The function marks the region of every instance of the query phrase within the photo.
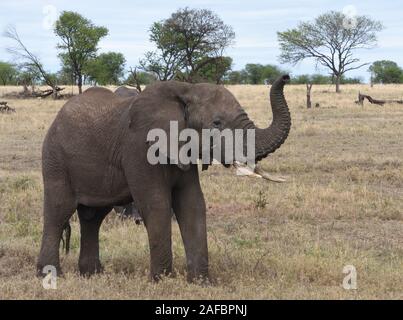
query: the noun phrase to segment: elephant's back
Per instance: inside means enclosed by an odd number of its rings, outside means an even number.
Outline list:
[[[56,119],[57,120],[63,122],[71,122],[78,126],[82,125],[83,126],[92,125],[97,122],[104,122],[110,120],[111,114],[113,114],[117,106],[115,95],[109,89],[95,87],[87,90],[82,94],[74,97],[67,101],[60,111]]]
[[[119,126],[120,119],[124,111],[129,107],[129,103],[124,103],[119,99],[109,90],[102,88],[90,88],[80,95],[74,97],[67,101],[65,105],[61,108],[49,130],[46,138],[44,142],[44,148],[50,148],[47,146],[58,145],[63,149],[65,154],[88,154],[86,153],[98,154],[105,153],[109,143],[112,141]]]

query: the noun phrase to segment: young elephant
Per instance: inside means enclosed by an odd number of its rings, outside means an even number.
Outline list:
[[[54,265],[60,273],[59,248],[63,227],[77,209],[80,223],[81,239],[79,269],[82,274],[89,275],[103,270],[99,258],[99,230],[102,222],[113,206],[124,205],[133,202],[143,218],[148,235],[151,261],[150,276],[156,280],[163,274],[170,274],[172,270],[171,225],[171,208],[175,213],[185,247],[189,280],[208,277],[208,262],[205,203],[200,184],[197,164],[150,164],[147,157],[148,148],[147,135],[153,128],[161,128],[169,134],[170,121],[177,121],[179,129],[191,128],[197,131],[200,137],[203,129],[255,129],[255,153],[257,162],[276,150],[287,138],[291,124],[290,115],[283,94],[283,86],[290,78],[284,75],[273,84],[270,94],[273,116],[273,123],[266,129],[256,128],[232,94],[222,86],[207,84],[191,84],[172,81],[155,83],[149,86],[135,99],[121,99],[107,89],[93,88],[69,100],[59,112],[48,132],[43,145],[42,164],[44,187],[44,223],[42,243],[37,265],[39,274],[46,265]]]

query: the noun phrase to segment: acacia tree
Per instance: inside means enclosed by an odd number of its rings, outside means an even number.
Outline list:
[[[155,73],[160,80],[169,80],[179,76],[182,80],[192,82],[196,79],[199,71],[204,67],[224,59],[223,55],[224,51],[233,41],[235,35],[231,27],[227,25],[214,13],[210,10],[204,9],[195,9],[183,8],[174,13],[167,19],[153,24],[150,30],[150,41],[156,45],[157,50],[153,52],[147,52],[145,58],[140,63],[141,67],[146,71]],[[225,65],[226,61],[222,63]]]
[[[108,29],[104,27],[95,26],[90,20],[77,13],[69,11],[64,11],[56,22],[54,33],[62,40],[56,47],[62,51],[59,55],[64,65],[68,65],[74,74],[73,77],[76,81],[80,93],[82,93],[83,75],[83,70],[91,59],[95,58],[97,52],[100,39],[108,34]]]
[[[330,70],[335,79],[336,88],[336,92],[340,92],[340,82],[342,77],[346,72],[361,68],[369,63],[358,63],[361,61],[353,55],[355,50],[366,48],[371,48],[375,46],[377,42],[376,33],[383,29],[382,24],[365,16],[357,16],[352,18],[340,12],[332,11],[319,16],[312,22],[303,22],[296,28],[282,32],[278,32],[278,38],[281,52],[280,59],[281,63],[290,63],[295,64],[307,58],[313,58],[319,64]]]

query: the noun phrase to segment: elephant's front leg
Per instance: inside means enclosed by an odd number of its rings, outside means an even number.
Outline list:
[[[162,275],[167,275],[172,274],[171,217],[171,188],[169,180],[170,171],[169,166],[153,166],[147,164],[148,159],[142,153],[136,154],[132,153],[126,158],[124,163],[125,173],[133,200],[133,204],[139,211],[142,218],[148,234],[150,254],[150,275],[152,280],[158,281]]]
[[[186,173],[182,182],[173,192],[173,207],[180,229],[186,253],[187,263],[188,281],[201,280],[208,280],[208,253],[206,223],[206,210],[204,198],[200,185],[196,165]]]
[[[153,199],[142,211],[142,215],[146,229],[148,234],[150,254],[150,276],[152,280],[158,281],[162,275],[166,276],[172,274],[172,254],[171,231],[171,210],[170,199],[163,199],[157,200]]]

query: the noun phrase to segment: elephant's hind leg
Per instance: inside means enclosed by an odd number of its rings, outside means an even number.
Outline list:
[[[112,208],[106,207],[97,208],[80,205],[77,208],[80,224],[81,239],[80,244],[79,270],[82,275],[89,276],[97,273],[102,272],[103,268],[100,262],[99,255],[99,231],[102,223],[107,214],[112,210]]]
[[[76,209],[76,204],[75,199],[68,184],[63,176],[59,176],[59,179],[54,178],[50,179],[45,179],[44,194],[44,223],[41,247],[37,264],[37,272],[38,276],[43,276],[44,267],[49,266],[56,267],[57,275],[61,275],[61,271],[59,257],[59,247],[64,227]]]

